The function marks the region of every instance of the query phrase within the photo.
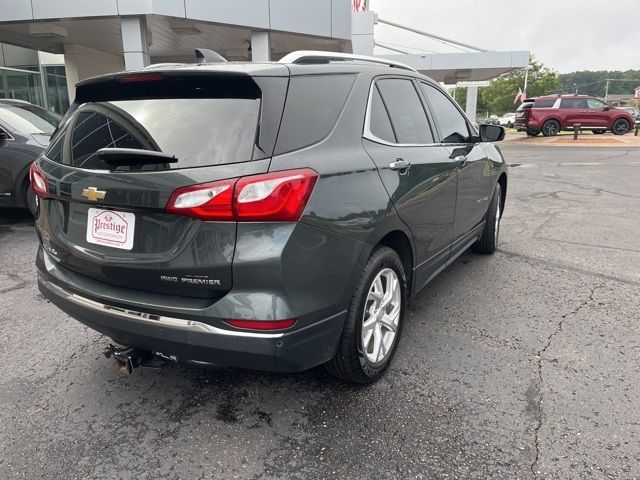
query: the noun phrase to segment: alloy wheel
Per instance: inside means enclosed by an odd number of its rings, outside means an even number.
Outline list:
[[[396,273],[393,269],[385,268],[378,273],[372,283],[367,296],[364,308],[361,335],[363,353],[370,363],[379,363],[385,360],[392,351],[400,320],[402,296],[400,282]]]

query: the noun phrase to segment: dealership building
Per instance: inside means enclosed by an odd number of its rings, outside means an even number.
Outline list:
[[[142,68],[152,63],[171,62],[193,62],[195,48],[207,48],[218,52],[229,60],[252,61],[276,60],[295,50],[322,50],[370,55],[383,49],[391,53],[380,56],[410,65],[438,81],[451,85],[463,82],[468,86],[467,108],[470,115],[475,118],[476,82],[485,81],[512,70],[524,68],[528,65],[529,51],[488,51],[381,19],[361,0],[38,0],[0,0],[0,98],[20,98],[56,111],[63,111],[73,98],[75,83],[85,78],[105,73]],[[375,25],[379,22],[466,48],[466,53],[414,54],[376,42]]]

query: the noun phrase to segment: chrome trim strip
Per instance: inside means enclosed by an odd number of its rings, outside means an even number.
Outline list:
[[[106,313],[130,320],[142,322],[147,324],[160,325],[194,331],[201,333],[236,337],[270,339],[277,339],[284,337],[284,332],[272,333],[261,333],[237,331],[233,331],[219,328],[200,322],[180,318],[156,315],[110,306],[87,298],[65,290],[59,286],[42,278],[42,276],[38,274],[38,280],[43,286],[77,305],[102,313]]]

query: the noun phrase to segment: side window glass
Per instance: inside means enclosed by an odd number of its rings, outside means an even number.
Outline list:
[[[587,99],[588,108],[591,109],[601,110],[606,107],[605,103],[597,99]]]
[[[421,83],[421,87],[433,110],[433,115],[438,126],[442,137],[442,143],[464,143],[468,141],[470,136],[467,122],[465,118],[458,109],[448,97],[437,89],[427,84]]]
[[[326,138],[334,127],[348,98],[355,80],[355,75],[347,74],[331,74],[327,75],[291,76],[288,92],[276,148],[276,154],[294,151],[315,144]]]
[[[376,85],[372,90],[372,96],[369,123],[370,121],[370,130],[373,135],[382,140],[393,143],[397,143],[397,142],[389,117],[387,110],[383,102],[377,87]]]
[[[388,111],[398,144],[426,144],[433,143],[433,137],[424,108],[412,81],[403,79],[385,79],[377,81],[377,85],[382,99]]]

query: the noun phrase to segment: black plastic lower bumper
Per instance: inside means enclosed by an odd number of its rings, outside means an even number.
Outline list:
[[[38,279],[39,289],[44,296],[66,313],[91,328],[109,337],[119,344],[174,356],[179,360],[195,360],[224,366],[281,372],[292,372],[305,370],[326,362],[334,355],[343,326],[345,311],[302,328],[288,332],[268,333],[239,332],[219,329],[202,323],[168,318],[164,323],[162,318],[110,307],[74,294],[51,282],[39,274]]]

